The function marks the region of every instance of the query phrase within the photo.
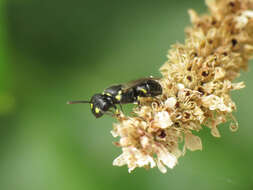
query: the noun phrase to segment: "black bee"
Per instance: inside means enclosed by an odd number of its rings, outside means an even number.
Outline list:
[[[114,85],[109,87],[105,89],[103,93],[93,95],[90,101],[71,101],[67,103],[69,104],[82,103],[90,103],[92,113],[97,119],[105,114],[111,113],[114,114],[114,113],[111,108],[115,109],[115,112],[118,112],[116,105],[117,104],[122,105],[120,104],[134,103],[138,103],[139,101],[139,97],[154,97],[162,94],[162,89],[161,85],[157,81],[158,79],[153,78],[149,77],[151,78],[143,78],[124,84]]]

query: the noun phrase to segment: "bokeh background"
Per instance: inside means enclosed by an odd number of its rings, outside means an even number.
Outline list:
[[[187,11],[190,7],[202,14],[207,10],[203,0],[179,0],[155,1],[141,0],[137,1],[107,0],[16,0],[8,1],[0,0],[0,190],[78,190],[129,189],[133,190],[176,189],[253,189],[253,142],[252,138],[253,78],[251,71],[242,73],[240,80],[245,81],[247,88],[232,94],[239,110],[235,114],[241,126],[235,134],[230,131],[227,123],[220,128],[222,137],[218,139],[211,136],[209,129],[204,129],[199,134],[203,140],[203,151],[189,152],[179,160],[179,164],[173,169],[164,174],[160,173],[157,168],[146,171],[145,169],[136,169],[133,173],[129,174],[126,167],[113,167],[112,162],[122,151],[111,143],[115,141],[110,133],[114,119],[107,116],[96,120],[90,112],[88,105],[66,105],[66,100],[89,99],[95,92],[100,92],[111,84],[120,83],[150,75],[160,76],[158,69],[166,60],[167,51],[174,42],[184,42],[184,27],[190,24]]]

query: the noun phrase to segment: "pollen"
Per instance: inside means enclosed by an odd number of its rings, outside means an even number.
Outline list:
[[[120,140],[114,144],[122,148],[122,154],[114,160],[113,165],[118,166],[128,165],[129,173],[137,167],[152,168],[157,167],[164,174],[168,168],[172,169],[178,164],[178,159],[189,151],[193,151],[202,150],[202,145],[201,136],[197,133],[204,128],[209,128],[211,134],[215,137],[221,137],[219,130],[220,124],[224,123],[233,132],[237,130],[239,125],[233,114],[236,109],[236,105],[231,96],[231,91],[241,89],[245,87],[244,82],[234,82],[234,79],[239,77],[241,70],[246,70],[248,66],[248,61],[253,55],[253,0],[206,0],[209,11],[209,14],[199,15],[193,10],[189,10],[189,13],[192,26],[186,28],[186,38],[183,44],[177,43],[169,50],[167,62],[161,66],[160,71],[162,76],[159,82],[163,89],[163,94],[154,98],[149,98],[141,99],[139,105],[133,108],[132,116],[127,116],[120,112],[115,119],[119,120],[113,125],[112,135]]]

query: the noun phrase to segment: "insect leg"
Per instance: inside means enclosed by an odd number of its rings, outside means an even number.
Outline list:
[[[113,105],[114,111],[112,110],[108,110],[112,113],[113,113],[114,116],[117,115],[121,114],[120,113],[116,105]]]
[[[111,111],[108,111],[106,112],[103,113],[112,117],[114,117],[114,113]]]
[[[136,102],[139,107],[141,106],[140,97],[141,96],[137,96],[137,98]]]
[[[121,104],[119,104],[121,110],[124,114],[123,108]]]

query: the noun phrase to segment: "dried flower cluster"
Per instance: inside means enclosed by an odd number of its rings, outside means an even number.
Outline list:
[[[121,166],[126,164],[130,172],[138,167],[152,168],[156,166],[164,173],[167,171],[166,167],[173,168],[177,163],[178,158],[186,153],[187,148],[192,151],[202,149],[201,139],[192,133],[193,131],[197,132],[204,127],[210,127],[212,136],[220,137],[218,125],[225,122],[230,121],[230,128],[233,132],[239,125],[231,113],[237,108],[230,95],[230,91],[240,89],[244,87],[243,82],[237,83],[232,83],[232,80],[239,76],[241,69],[246,69],[248,61],[253,52],[253,0],[208,0],[207,3],[211,14],[200,16],[192,10],[189,11],[191,21],[193,26],[186,29],[186,37],[185,44],[175,44],[169,52],[168,60],[160,69],[163,76],[159,82],[163,88],[163,94],[155,99],[153,98],[141,98],[141,105],[135,108],[131,117],[125,116],[122,112],[117,118],[119,123],[115,124],[112,132],[113,136],[121,138],[115,145],[122,147],[123,152],[119,157],[114,160],[113,165]],[[182,150],[179,147],[179,143],[184,143]]]

